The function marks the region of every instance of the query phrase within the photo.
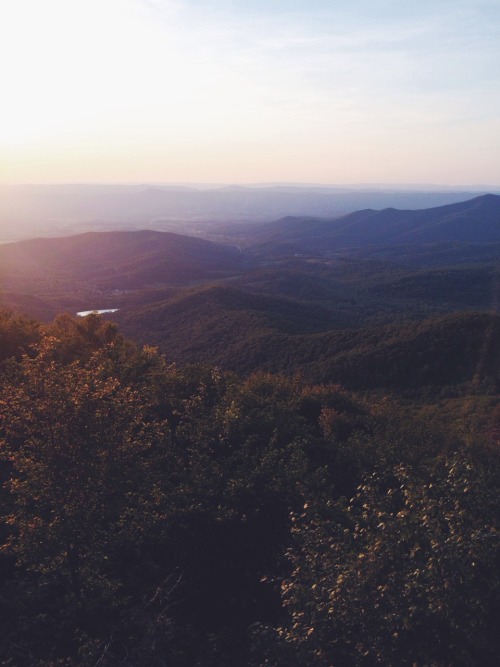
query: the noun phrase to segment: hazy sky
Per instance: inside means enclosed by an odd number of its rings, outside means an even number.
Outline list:
[[[0,182],[294,182],[347,183],[372,182],[458,184],[500,184],[500,0],[160,0],[0,0]]]

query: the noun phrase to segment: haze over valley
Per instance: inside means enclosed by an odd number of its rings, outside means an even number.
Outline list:
[[[103,231],[117,229],[151,229],[203,236],[223,234],[228,223],[230,227],[236,222],[269,222],[288,215],[303,216],[337,217],[360,209],[393,207],[405,209],[422,209],[461,201],[492,192],[500,193],[500,188],[445,188],[427,189],[423,186],[411,188],[407,186],[349,187],[273,185],[267,186],[172,186],[156,184],[148,185],[0,185],[0,243],[38,236],[63,236],[89,231]]]

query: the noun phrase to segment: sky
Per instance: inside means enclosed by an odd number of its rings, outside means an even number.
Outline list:
[[[424,183],[442,185],[500,184],[500,0],[219,0],[0,0],[0,183],[144,183],[237,183],[290,182],[336,184],[375,183]]]

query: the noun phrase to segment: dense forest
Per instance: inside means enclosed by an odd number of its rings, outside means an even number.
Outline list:
[[[49,324],[3,311],[0,321],[2,397],[1,401],[2,511],[0,566],[1,664],[23,667],[146,665],[198,666],[409,665],[423,666],[496,665],[500,648],[499,411],[490,407],[481,430],[452,428],[453,420],[426,420],[389,395],[356,393],[336,383],[307,383],[302,376],[258,372],[240,375],[209,365],[174,365],[152,347],[140,347],[125,339],[114,324],[95,314],[81,319],[62,314]],[[493,395],[483,387],[482,398]]]

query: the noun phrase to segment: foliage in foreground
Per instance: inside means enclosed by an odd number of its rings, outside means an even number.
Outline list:
[[[150,349],[137,349],[97,315],[79,321],[64,315],[48,327],[4,317],[0,325],[11,334],[1,373],[1,496],[0,613],[3,629],[0,664],[43,667],[171,665],[175,667],[259,665],[492,665],[500,648],[497,620],[500,616],[498,513],[498,458],[495,451],[461,451],[456,459],[445,454],[457,440],[385,413],[382,404],[365,405],[337,386],[307,387],[300,380],[259,373],[245,379],[208,367],[176,368]]]
[[[393,471],[370,475],[349,502],[331,503],[320,507],[306,503],[304,511],[294,519],[293,546],[288,553],[294,569],[282,585],[284,602],[291,614],[291,626],[280,630],[280,636],[292,645],[304,664],[403,665],[495,665],[497,658],[495,634],[498,630],[500,591],[500,535],[498,531],[498,496],[492,493],[484,472],[480,473],[459,459],[442,463],[425,481],[403,465],[396,466]]]

